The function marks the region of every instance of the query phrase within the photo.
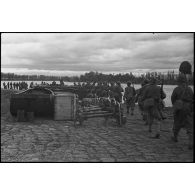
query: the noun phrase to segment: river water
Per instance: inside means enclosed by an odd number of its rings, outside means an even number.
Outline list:
[[[168,107],[172,106],[171,101],[171,95],[173,91],[173,89],[177,86],[175,85],[164,85],[164,92],[166,93],[166,97],[165,101],[166,107]],[[134,85],[135,89],[138,89],[142,86],[138,84],[136,84]],[[65,85],[73,85],[73,82],[64,82]],[[7,82],[11,82],[10,81],[1,81],[1,88],[3,88],[3,82],[5,82],[7,85]],[[40,84],[41,84],[41,81],[33,81],[34,85],[35,83]],[[32,81],[24,81],[28,83],[28,87]],[[44,81],[50,84],[53,82],[51,81]],[[126,86],[126,84],[122,84],[122,87],[125,88]],[[57,81],[55,82],[58,84],[61,82]],[[21,81],[15,81],[16,82],[23,82]],[[13,83],[14,81],[11,81]],[[192,86],[191,86],[192,88],[194,87]]]

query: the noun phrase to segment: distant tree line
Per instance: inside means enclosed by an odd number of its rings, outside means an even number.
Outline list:
[[[129,81],[133,82],[134,84],[138,84],[142,83],[144,79],[149,79],[154,76],[158,78],[160,80],[164,80],[164,84],[173,84],[171,85],[177,84],[177,80],[178,74],[175,74],[174,71],[168,71],[165,75],[160,72],[147,72],[146,74],[142,74],[138,76],[135,76],[132,72],[123,74],[120,73],[116,74],[107,74],[96,72],[91,71],[79,76],[56,76],[36,75],[17,75],[13,73],[1,73],[1,80],[20,81],[57,81],[62,80],[66,82],[104,82],[102,81],[111,82],[115,82],[120,81],[121,83],[125,83]],[[191,84],[193,84],[194,76],[194,72],[189,82]]]

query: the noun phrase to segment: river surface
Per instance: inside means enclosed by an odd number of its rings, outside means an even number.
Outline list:
[[[164,85],[164,92],[166,93],[166,97],[165,101],[166,107],[168,107],[172,106],[171,101],[171,95],[173,91],[173,89],[177,86],[175,85]],[[28,87],[29,86],[31,82],[35,83],[34,84],[38,83],[36,84],[41,84],[41,81],[40,81],[24,81],[28,83]],[[134,85],[135,89],[139,89],[141,86],[142,85],[136,84]],[[73,85],[73,82],[64,82],[65,85]],[[3,88],[3,82],[5,82],[7,85],[7,82],[11,82],[9,81],[5,81],[1,81],[1,88]],[[54,81],[44,81],[47,83],[51,84]],[[126,84],[122,84],[122,87],[125,88],[126,86]],[[23,82],[21,81],[11,81],[13,83],[14,82]],[[57,81],[55,82],[58,84],[61,82]],[[192,86],[191,86],[192,88],[194,87]]]

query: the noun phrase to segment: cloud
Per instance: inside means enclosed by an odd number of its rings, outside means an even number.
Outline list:
[[[113,72],[124,72],[134,71],[139,69],[156,70],[178,69],[179,65],[182,61],[187,60],[193,64],[193,33],[110,33],[15,33],[8,34],[4,33],[2,36],[2,70],[22,69],[29,73],[30,72],[35,70],[44,72],[47,74],[53,73],[64,74],[68,74],[72,73],[79,74],[82,72],[90,71]]]

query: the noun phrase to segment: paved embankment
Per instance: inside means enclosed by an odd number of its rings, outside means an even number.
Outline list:
[[[74,127],[73,122],[55,121],[48,119],[37,118],[33,123],[25,122],[16,122],[8,113],[1,116],[1,161],[6,162],[14,161],[23,162],[41,162],[45,161],[54,162],[132,162],[193,162],[193,151],[188,151],[188,141],[185,131],[181,131],[178,143],[174,143],[170,140],[172,124],[173,121],[171,116],[170,109],[167,110],[168,120],[163,121],[162,128],[161,137],[159,140],[151,139],[147,127],[142,120],[137,108],[134,116],[129,115],[127,118],[127,124],[122,127],[118,127],[114,119],[110,119],[106,127],[103,118],[98,118],[90,119],[84,122],[83,126]]]

